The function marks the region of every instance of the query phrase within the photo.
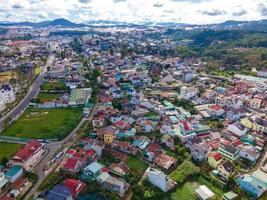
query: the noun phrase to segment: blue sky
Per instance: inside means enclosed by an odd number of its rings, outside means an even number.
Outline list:
[[[229,20],[254,20],[267,19],[267,0],[0,0],[0,21],[40,21],[49,20],[57,18],[64,18],[76,22],[87,22],[90,20],[111,20],[133,22],[176,22],[196,24],[203,24],[223,22]]]

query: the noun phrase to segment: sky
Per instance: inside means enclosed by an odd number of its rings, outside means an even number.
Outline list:
[[[29,21],[36,22],[55,19],[58,18],[64,18],[74,22],[85,23],[94,20],[107,20],[127,22],[170,22],[196,24],[203,24],[218,23],[230,20],[256,20],[267,19],[267,0],[0,0],[0,21]]]

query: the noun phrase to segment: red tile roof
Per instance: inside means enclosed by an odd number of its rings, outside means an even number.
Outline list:
[[[213,149],[218,149],[220,145],[220,142],[216,141],[213,142],[209,144],[212,148]]]
[[[232,143],[234,147],[237,147],[243,144],[241,140],[238,139],[236,140]]]
[[[158,144],[151,144],[147,147],[147,151],[154,153],[156,153],[161,150],[161,146]]]
[[[218,160],[222,159],[222,157],[220,153],[212,153],[211,157],[212,156],[216,161],[220,161]]]
[[[12,157],[15,159],[21,159],[22,161],[26,161],[38,150],[42,147],[42,144],[35,140],[31,140],[33,141],[28,142],[24,147],[15,154],[16,155]]]
[[[220,105],[212,105],[211,108],[216,111],[219,111],[221,109]]]
[[[67,161],[64,166],[65,169],[74,170],[76,170],[77,166],[80,161],[76,158],[71,158],[67,159]]]
[[[91,150],[87,150],[85,153],[88,158],[94,156],[95,152],[94,150],[90,149]]]
[[[65,153],[69,155],[74,155],[76,152],[76,150],[74,149],[70,149]]]
[[[86,184],[80,181],[81,180],[72,179],[68,179],[64,181],[64,186],[65,186],[70,189],[71,192],[73,197],[77,197],[79,193],[83,190],[86,185]]]

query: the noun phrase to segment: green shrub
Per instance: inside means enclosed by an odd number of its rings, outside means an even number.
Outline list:
[[[177,182],[178,184],[182,184],[188,178],[200,173],[200,168],[195,165],[190,161],[188,160],[184,160],[182,164],[177,167],[170,175],[170,178]]]

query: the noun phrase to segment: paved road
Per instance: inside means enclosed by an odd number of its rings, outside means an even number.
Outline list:
[[[200,73],[200,75],[205,77],[205,76],[217,79],[228,81],[233,83],[233,81],[234,83],[233,78],[230,78],[222,76],[218,76],[204,73]]]
[[[63,140],[46,144],[45,147],[48,151],[48,152],[36,168],[36,172],[38,177],[38,181],[28,193],[26,197],[25,196],[25,200],[27,200],[36,193],[38,188],[44,180],[45,178],[44,169],[47,163],[54,158],[54,156],[61,147],[63,145],[70,141],[72,139],[78,139],[74,137],[76,133],[82,126],[86,121],[91,121],[93,118],[95,112],[96,112],[98,104],[98,100],[92,109],[92,110],[89,117],[87,118],[83,118],[73,131],[65,138]]]
[[[32,99],[39,93],[40,87],[44,79],[45,74],[47,66],[51,65],[52,64],[54,60],[54,56],[49,56],[48,60],[46,65],[42,67],[40,75],[37,78],[35,82],[30,88],[30,89],[26,95],[23,100],[21,100],[19,104],[11,110],[11,111],[1,118],[0,119],[0,131],[2,130],[4,125],[4,121],[7,119],[9,119],[12,121],[16,119],[26,108],[29,104]]]

